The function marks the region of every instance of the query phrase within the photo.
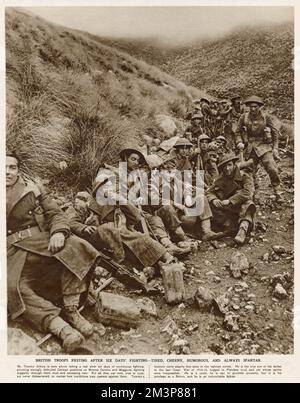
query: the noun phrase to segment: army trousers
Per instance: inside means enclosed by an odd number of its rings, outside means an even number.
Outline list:
[[[184,216],[180,210],[178,210],[173,206],[163,206],[158,209],[156,213],[162,220],[164,224],[167,229],[171,234],[184,222],[184,224],[192,225],[199,221],[204,221],[212,218],[212,212],[206,196],[203,197],[201,213],[196,216]]]
[[[257,176],[256,174],[258,169],[258,165],[261,164],[269,175],[271,183],[273,187],[276,187],[280,185],[280,178],[279,178],[277,165],[274,159],[272,152],[270,151],[267,152],[260,157],[258,157],[256,153],[252,151],[249,158],[253,158],[253,169],[255,186],[256,188],[258,187]]]
[[[246,202],[239,206],[218,208],[211,204],[212,211],[213,215],[213,222],[214,226],[219,229],[221,226],[225,226],[225,230],[230,229],[234,232],[238,229],[239,224],[243,221],[247,221],[249,224],[249,231],[251,231],[253,227],[254,220],[254,216],[256,209],[255,205],[251,202]]]
[[[50,322],[55,318],[59,316],[61,311],[60,304],[67,306],[73,305],[78,306],[80,297],[88,288],[88,281],[90,276],[87,275],[82,281],[55,258],[28,253],[25,265],[24,266],[19,283],[19,290],[25,305],[25,310],[22,317],[29,321],[34,327],[43,332],[48,330]]]
[[[149,212],[144,212],[145,219],[147,220],[149,226],[152,233],[157,239],[159,241],[162,239],[167,238],[169,237],[164,224],[160,216],[150,214]]]

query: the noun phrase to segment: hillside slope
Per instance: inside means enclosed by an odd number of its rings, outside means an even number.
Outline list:
[[[52,180],[57,184],[72,186],[74,190],[90,185],[99,164],[105,161],[115,162],[120,147],[129,142],[138,144],[142,134],[149,133],[160,136],[160,132],[155,122],[155,115],[165,114],[177,119],[183,118],[192,97],[201,96],[201,92],[187,86],[156,68],[92,39],[89,34],[60,27],[16,9],[9,8],[6,13],[7,122],[7,147],[16,148],[25,161],[25,167],[29,173]],[[62,171],[58,168],[61,161],[66,161],[68,168]]]
[[[227,97],[235,93],[240,93],[244,98],[256,92],[265,99],[271,109],[278,109],[277,116],[293,120],[293,97],[294,77],[292,65],[294,40],[293,23],[280,23],[267,26],[245,27],[236,30],[220,39],[195,41],[191,44],[169,47],[152,39],[135,40],[98,38],[101,42],[125,51],[131,55],[156,66],[187,84],[203,89],[212,95],[220,98]]]
[[[278,117],[293,119],[294,90],[293,51],[294,42],[293,37],[293,23],[284,23],[263,27],[250,27],[241,29],[221,39],[193,45],[185,49],[175,50],[170,61],[163,67],[165,71],[188,84],[206,90],[212,95],[220,97],[227,97],[234,93],[238,93],[245,97],[255,93],[263,97],[271,108],[278,109]]]

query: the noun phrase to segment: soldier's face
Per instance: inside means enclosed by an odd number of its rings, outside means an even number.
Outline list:
[[[201,140],[200,143],[200,149],[203,151],[207,151],[208,149],[208,144],[209,144],[208,140]]]
[[[16,158],[9,156],[7,156],[6,159],[6,186],[11,186],[17,181],[19,170],[18,162]]]
[[[178,147],[178,154],[183,157],[188,157],[190,155],[191,147],[187,146],[181,146],[183,147]]]
[[[76,210],[81,211],[85,210],[87,206],[87,203],[84,201],[78,198],[75,198],[74,202],[74,206]]]
[[[258,112],[260,107],[259,105],[255,103],[251,103],[249,106],[250,110],[250,112],[253,116],[257,115]]]
[[[140,159],[139,155],[137,154],[133,153],[129,155],[127,159],[127,168],[130,170],[134,170],[138,168],[139,167]]]
[[[232,176],[234,169],[234,163],[235,162],[231,161],[226,164],[225,165],[223,169],[223,171],[225,175],[226,176],[230,176],[228,177]]]

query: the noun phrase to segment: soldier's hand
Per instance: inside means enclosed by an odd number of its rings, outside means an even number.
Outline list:
[[[230,202],[229,200],[224,200],[220,203],[222,203],[222,206],[227,206],[231,203]]]
[[[54,254],[58,252],[64,247],[65,239],[65,235],[61,232],[57,232],[51,236],[48,247],[48,251],[49,250]]]
[[[245,145],[244,144],[240,142],[240,143],[237,144],[237,148],[239,151],[243,151],[245,147]]]
[[[90,235],[94,233],[95,233],[95,232],[97,228],[96,226],[87,226],[84,230],[84,232]]]
[[[216,199],[213,201],[213,205],[217,208],[222,208],[223,206],[222,201],[218,199]]]

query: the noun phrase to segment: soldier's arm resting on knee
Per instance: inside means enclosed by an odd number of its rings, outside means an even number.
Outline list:
[[[255,188],[254,187],[253,176],[247,173],[243,173],[242,175],[243,185],[242,189],[237,190],[235,194],[229,198],[230,203],[233,207],[234,206],[240,205],[247,201],[252,199],[253,197]]]

